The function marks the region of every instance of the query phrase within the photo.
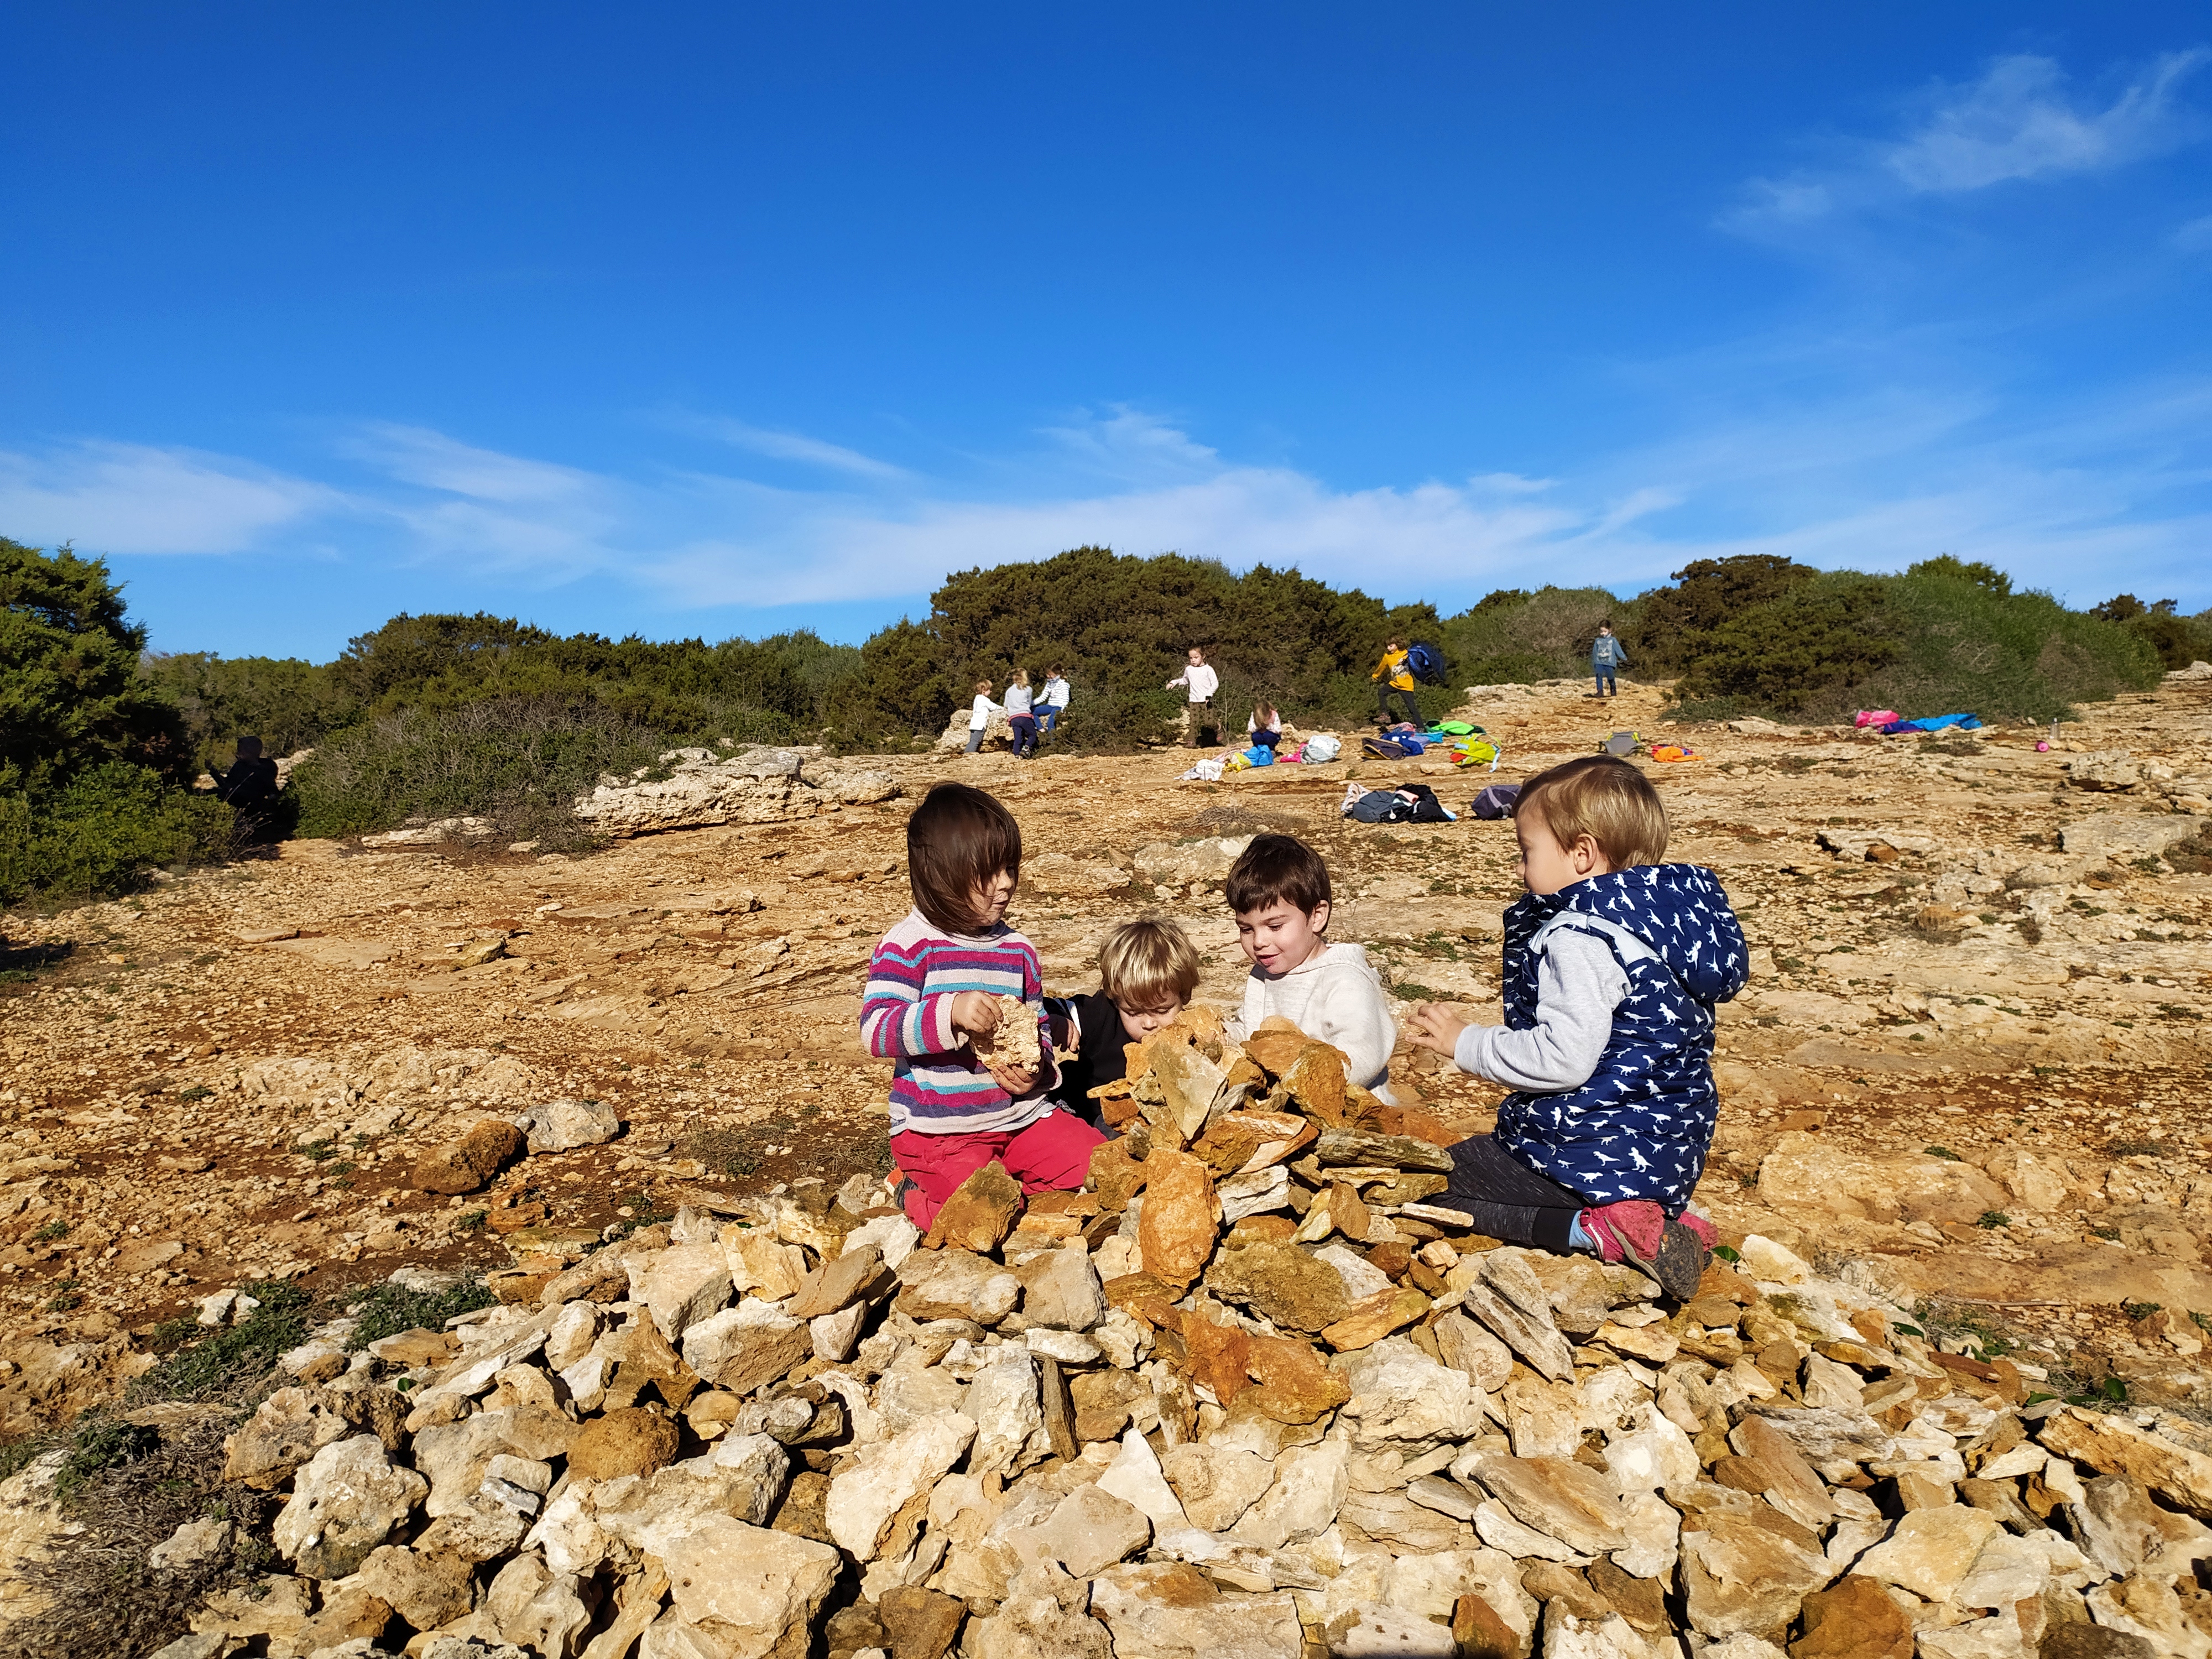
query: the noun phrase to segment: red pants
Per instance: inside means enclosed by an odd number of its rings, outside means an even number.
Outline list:
[[[913,1180],[903,1200],[909,1220],[927,1231],[945,1203],[968,1177],[996,1158],[1020,1184],[1025,1196],[1048,1190],[1077,1190],[1087,1182],[1091,1152],[1106,1137],[1071,1112],[1057,1109],[1015,1133],[935,1134],[908,1132],[891,1137],[889,1144],[896,1166]]]

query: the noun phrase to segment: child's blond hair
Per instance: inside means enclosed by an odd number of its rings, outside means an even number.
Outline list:
[[[1562,848],[1570,848],[1584,835],[1589,836],[1613,870],[1658,863],[1663,858],[1670,834],[1663,806],[1655,788],[1638,769],[1625,761],[1608,756],[1581,757],[1542,772],[1523,783],[1515,807],[1515,817],[1536,815]]]
[[[1118,1007],[1152,1010],[1171,1000],[1187,1003],[1198,986],[1201,972],[1197,951],[1182,928],[1171,921],[1151,914],[1115,927],[1100,945],[1099,961],[1103,989]]]

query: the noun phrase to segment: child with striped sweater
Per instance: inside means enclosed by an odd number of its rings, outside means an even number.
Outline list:
[[[1048,1097],[1059,1076],[1043,1008],[1041,965],[1032,945],[1002,920],[1018,881],[1021,832],[1011,813],[988,792],[955,782],[933,787],[908,823],[908,865],[915,908],[884,936],[872,958],[861,1012],[862,1037],[871,1054],[894,1060],[889,1132],[892,1159],[904,1177],[901,1199],[910,1219],[926,1230],[962,1181],[996,1158],[1029,1194],[1081,1188],[1101,1133]],[[1000,1020],[1001,996],[1018,998],[1026,1018],[1036,1020],[1040,1059],[1036,1071],[1022,1070],[992,1051]]]

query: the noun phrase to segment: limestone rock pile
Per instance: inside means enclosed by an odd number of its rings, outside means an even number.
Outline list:
[[[874,803],[897,797],[902,786],[879,764],[865,765],[825,759],[819,745],[790,747],[745,744],[726,754],[702,747],[672,750],[660,757],[660,765],[628,778],[605,778],[573,805],[576,816],[605,835],[623,836],[712,825],[773,823],[809,817],[844,805]]]
[[[291,1493],[274,1534],[289,1574],[203,1607],[173,1657],[408,1651],[445,1659],[507,1649],[568,1659],[1095,1659],[1155,1654],[1233,1659],[1624,1656],[1993,1656],[2212,1653],[2212,1606],[2196,1575],[2212,1553],[2212,1437],[2190,1423],[2032,1401],[2033,1368],[1941,1351],[1905,1314],[1757,1236],[1675,1308],[1632,1271],[1498,1245],[1433,1204],[1449,1164],[1439,1125],[1347,1086],[1340,1053],[1273,1023],[1239,1046],[1194,1015],[1132,1051],[1132,1077],[1103,1101],[1125,1133],[1097,1151],[1087,1190],[1030,1200],[995,1163],[969,1179],[922,1237],[871,1176],[680,1212],[544,1284],[537,1301],[380,1340],[349,1360],[328,1332],[230,1443],[230,1478]]]

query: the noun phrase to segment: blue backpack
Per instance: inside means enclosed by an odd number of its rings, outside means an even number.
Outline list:
[[[1432,644],[1414,642],[1407,649],[1407,666],[1419,683],[1433,685],[1444,684],[1444,658],[1439,649]]]

